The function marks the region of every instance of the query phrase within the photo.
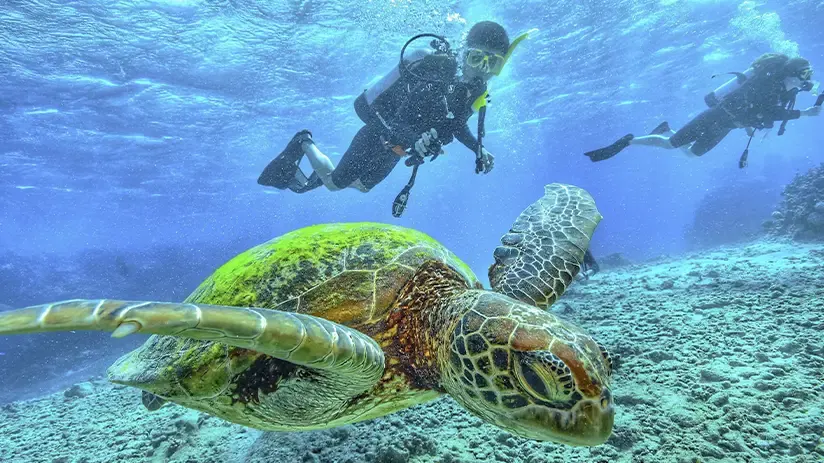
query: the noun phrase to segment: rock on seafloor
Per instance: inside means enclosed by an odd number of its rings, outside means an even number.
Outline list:
[[[618,357],[613,387],[617,408],[615,431],[607,444],[593,448],[576,448],[521,439],[480,421],[447,398],[366,423],[307,433],[262,433],[171,404],[152,414],[141,408],[139,391],[98,381],[85,382],[48,397],[0,406],[0,461],[5,462],[284,462],[377,463],[434,462],[674,462],[775,462],[812,463],[824,460],[824,246],[759,241],[745,246],[728,248],[605,271],[574,287],[552,309],[587,329]]]
[[[772,220],[765,221],[764,226],[770,235],[791,237],[798,241],[811,241],[824,242],[824,162],[819,166],[813,168],[802,174],[796,175],[792,182],[787,185],[782,193],[783,198],[776,211],[772,212]]]

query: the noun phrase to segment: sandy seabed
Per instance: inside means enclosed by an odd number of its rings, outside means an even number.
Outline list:
[[[612,383],[617,410],[614,433],[607,444],[593,448],[575,448],[520,439],[479,420],[447,398],[380,419],[330,430],[305,433],[262,433],[171,404],[151,414],[140,405],[140,391],[95,380],[78,384],[63,392],[42,398],[0,405],[0,462],[96,463],[101,462],[268,462],[390,463],[419,462],[651,462],[796,462],[824,462],[824,246],[765,241],[605,271],[588,281],[575,285],[551,310],[585,328],[620,358]]]

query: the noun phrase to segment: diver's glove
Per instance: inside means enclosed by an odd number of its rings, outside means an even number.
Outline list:
[[[437,131],[433,128],[428,131],[421,134],[420,138],[414,143],[414,151],[419,155],[424,158],[430,155],[439,155],[441,152],[442,144],[438,137]]]
[[[805,116],[809,117],[816,116],[820,115],[820,114],[822,110],[822,106],[813,106],[804,110],[800,111],[801,116]]]
[[[476,159],[476,166],[475,173],[481,173],[488,174],[494,167],[494,156],[488,151],[484,148],[481,148],[481,156]]]

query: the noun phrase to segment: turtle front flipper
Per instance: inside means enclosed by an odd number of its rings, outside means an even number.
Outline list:
[[[0,313],[0,335],[75,330],[96,330],[113,332],[113,337],[121,337],[134,333],[156,334],[212,341],[256,351],[309,369],[323,372],[324,381],[333,384],[342,397],[351,397],[365,392],[378,382],[384,372],[384,354],[376,342],[366,335],[350,328],[313,316],[266,309],[180,303],[134,302],[107,300],[73,300]]]
[[[489,268],[489,279],[492,287],[495,291],[536,306],[546,308],[556,301],[568,287],[581,268],[584,256],[595,228],[602,218],[592,197],[584,190],[574,186],[555,183],[545,186],[545,195],[522,212],[509,232],[501,238],[502,246],[497,247],[494,252],[495,263]]]

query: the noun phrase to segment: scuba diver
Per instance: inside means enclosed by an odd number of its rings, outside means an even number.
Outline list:
[[[483,120],[488,100],[487,82],[494,76],[499,75],[514,49],[529,33],[523,34],[511,43],[505,29],[495,22],[485,21],[474,25],[467,34],[460,67],[457,53],[452,50],[445,38],[431,34],[420,34],[409,40],[402,49],[400,63],[373,86],[365,90],[354,102],[355,112],[365,124],[357,133],[337,166],[317,148],[310,131],[302,130],[293,137],[284,150],[267,166],[258,179],[258,184],[302,193],[324,186],[331,191],[353,188],[363,192],[369,191],[387,177],[401,159],[406,157],[405,165],[413,167],[412,178],[393,203],[393,215],[398,217],[403,213],[419,166],[430,156],[432,161],[443,152],[441,148],[456,139],[476,154],[476,173],[489,173],[494,167],[494,156],[482,146]],[[414,41],[423,37],[434,37],[428,50],[416,50],[405,55],[406,48]],[[475,111],[479,111],[479,131],[476,139],[467,123]],[[298,166],[304,155],[308,158],[314,173],[307,177]]]
[[[585,153],[594,163],[611,158],[630,145],[652,146],[667,149],[679,149],[687,154],[702,156],[720,143],[732,129],[744,128],[750,137],[746,148],[739,161],[739,168],[746,167],[749,147],[756,130],[773,128],[775,122],[782,122],[777,135],[783,135],[787,122],[805,116],[818,116],[821,111],[822,97],[814,105],[804,110],[794,109],[797,94],[801,91],[812,91],[817,85],[812,82],[812,69],[808,60],[801,58],[790,58],[782,54],[767,53],[761,56],[744,73],[730,72],[736,77],[704,97],[708,108],[676,132],[671,130],[667,122],[662,123],[648,135],[639,137],[629,134],[607,147]]]

